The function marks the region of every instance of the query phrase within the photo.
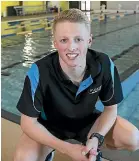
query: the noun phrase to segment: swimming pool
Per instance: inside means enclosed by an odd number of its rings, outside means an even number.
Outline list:
[[[15,20],[15,17],[7,18],[7,21],[6,19],[2,19],[1,28],[1,34],[2,39],[4,37],[16,35],[23,35],[29,33],[33,33],[39,31],[41,31],[50,30],[52,25],[55,14],[47,15],[49,14],[43,14],[45,15],[32,16],[27,17],[25,16],[21,17],[23,16],[17,17]],[[85,13],[88,17],[91,22],[104,21],[109,21],[117,19],[120,19],[124,17],[125,16],[131,15],[131,13],[110,13],[94,14],[90,12],[85,12]]]
[[[55,50],[53,45],[52,40],[51,30],[47,31],[41,31],[31,34],[19,35],[8,37],[2,38],[2,57],[1,61],[2,65],[2,76],[1,80],[2,100],[2,109],[3,109],[17,115],[21,115],[16,109],[16,105],[20,95],[23,85],[25,75],[30,65],[35,61],[46,55],[49,51]],[[133,55],[138,53],[139,37],[139,14],[135,14],[137,15],[132,15],[124,17],[124,18],[106,22],[105,21],[99,22],[92,22],[92,30],[94,37],[94,41],[91,47],[93,49],[107,53],[111,58],[116,55],[120,55],[122,52],[135,46],[134,51],[135,52],[131,51]],[[121,75],[124,71],[124,70],[128,69],[128,65],[133,65],[139,61],[134,56],[130,58],[134,60],[126,62],[125,58],[122,60],[118,58],[115,62],[118,64],[118,70]],[[129,52],[127,57],[130,57],[130,52]],[[126,68],[122,67],[125,64]]]

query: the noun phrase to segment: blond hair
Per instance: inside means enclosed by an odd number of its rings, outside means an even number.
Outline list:
[[[90,34],[90,22],[88,18],[82,11],[78,9],[73,8],[71,9],[65,10],[61,12],[56,16],[55,17],[53,22],[52,29],[53,35],[54,33],[56,28],[56,24],[58,23],[67,21],[75,23],[81,23],[85,24],[89,31]]]

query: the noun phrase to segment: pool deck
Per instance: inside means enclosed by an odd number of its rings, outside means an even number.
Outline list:
[[[41,14],[36,14],[21,16],[11,16],[3,17],[1,18],[1,22],[9,21],[18,20],[26,19],[37,18],[42,18],[47,16],[48,17],[53,17],[57,15],[59,13],[43,13]],[[100,13],[95,13],[95,14],[91,12],[89,13],[95,17],[100,15]],[[124,14],[122,13],[105,13],[108,15],[114,15],[112,16],[119,14]]]

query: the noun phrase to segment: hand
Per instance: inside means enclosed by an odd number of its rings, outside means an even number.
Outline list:
[[[73,159],[71,160],[78,161],[89,161],[89,160],[86,156],[82,154],[83,149],[85,149],[85,146],[84,145],[76,144],[71,144],[70,146],[69,144],[67,155]]]
[[[98,139],[95,137],[91,138],[93,139],[88,139],[86,143],[86,145],[82,152],[83,155],[87,155],[89,159],[89,161],[96,161],[96,157],[98,154],[97,150],[98,146]]]

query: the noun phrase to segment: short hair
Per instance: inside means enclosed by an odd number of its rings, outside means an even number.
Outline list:
[[[74,8],[66,10],[65,10],[61,12],[56,16],[55,17],[53,22],[52,29],[53,34],[54,34],[56,27],[56,26],[58,23],[67,21],[75,23],[80,23],[85,24],[89,31],[90,34],[90,27],[91,29],[90,24],[90,22],[88,18],[81,10]]]

